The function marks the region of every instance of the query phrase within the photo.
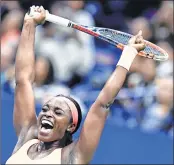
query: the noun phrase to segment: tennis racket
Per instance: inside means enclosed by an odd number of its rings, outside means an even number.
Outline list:
[[[77,30],[81,31],[95,37],[105,41],[113,45],[122,50],[126,44],[127,46],[129,39],[133,36],[130,34],[115,30],[106,28],[95,27],[91,27],[78,24],[71,21],[67,19],[51,14],[47,11],[46,12],[46,21],[47,21],[60,25],[67,27],[73,28]],[[144,50],[139,52],[138,55],[155,60],[160,61],[164,61],[168,59],[168,53],[164,50],[158,46],[146,40],[144,40],[145,44],[146,45]]]

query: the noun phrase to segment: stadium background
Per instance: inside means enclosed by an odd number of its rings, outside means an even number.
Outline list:
[[[24,13],[28,10],[29,6],[34,5],[42,5],[52,13],[68,18],[76,22],[83,24],[114,29],[134,34],[140,29],[142,29],[144,38],[157,44],[166,50],[169,54],[169,60],[162,63],[155,62],[144,58],[137,57],[133,63],[132,68],[124,85],[112,107],[103,134],[92,163],[117,163],[121,164],[125,163],[134,164],[138,163],[143,164],[147,163],[162,164],[173,163],[173,59],[173,1],[136,1],[132,0],[128,1],[106,1],[102,0],[96,1],[58,1],[50,0],[34,1],[25,0],[21,1],[1,1],[1,28],[0,32],[1,36],[1,127],[1,163],[5,163],[12,151],[17,139],[15,135],[12,120],[14,97],[14,61],[18,42],[20,35]],[[43,24],[45,25],[37,27],[36,38],[36,82],[34,86],[36,102],[36,111],[39,112],[44,100],[51,94],[63,93],[72,95],[81,103],[84,117],[89,108],[118,62],[121,52],[112,46],[85,34],[80,32],[48,23]],[[78,131],[75,137],[78,137],[79,133]]]

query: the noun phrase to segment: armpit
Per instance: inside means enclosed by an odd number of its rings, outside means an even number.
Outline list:
[[[13,154],[17,152],[24,144],[30,140],[35,139],[37,139],[37,126],[35,125],[29,128],[23,128],[20,133],[18,137],[18,140],[16,145],[13,151]]]
[[[75,144],[75,142],[71,143],[71,144],[67,146],[62,149],[62,155],[61,158],[62,156],[61,160],[62,158],[61,163],[64,164],[74,164],[74,156],[73,151]]]
[[[65,147],[64,149],[63,147],[62,158],[62,162],[60,163],[65,164],[87,164],[89,163],[85,163],[84,159],[80,156],[82,154],[78,153],[81,151],[77,151],[75,146],[76,146],[77,141],[74,141],[74,142],[70,144],[71,145]]]

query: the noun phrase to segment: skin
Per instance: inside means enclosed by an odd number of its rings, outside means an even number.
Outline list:
[[[45,80],[47,77],[49,70],[49,65],[45,58],[44,57],[40,57],[36,60],[35,67],[35,81],[38,86],[41,85],[42,85],[42,84]]]
[[[13,155],[20,148],[28,141],[34,139],[39,139],[39,143],[31,146],[28,151],[28,156],[32,159],[38,159],[46,156],[50,154],[55,149],[60,147],[60,141],[63,137],[66,131],[73,132],[75,125],[71,121],[72,116],[70,110],[70,109],[74,107],[69,107],[66,101],[63,97],[54,97],[45,103],[42,110],[37,119],[35,110],[34,93],[33,95],[32,85],[34,81],[35,74],[34,69],[34,44],[35,30],[36,26],[45,20],[45,10],[41,7],[34,7],[34,9],[38,14],[32,17],[27,14],[25,15],[23,27],[20,42],[18,48],[16,59],[16,72],[15,76],[16,80],[15,99],[14,114],[14,124],[17,136],[18,136],[18,141],[14,150]],[[128,71],[124,68],[119,65],[112,74],[101,91],[98,97],[91,107],[88,113],[83,126],[78,140],[63,148],[62,147],[61,164],[88,164],[91,160],[98,144],[101,136],[108,113],[108,108],[112,103],[115,97],[121,88],[125,80]],[[47,118],[53,123],[54,127],[49,134],[45,135],[41,134],[40,124],[40,120],[43,118]],[[140,33],[131,39],[130,38],[129,44],[134,47],[139,51],[145,47],[142,39],[141,32]]]

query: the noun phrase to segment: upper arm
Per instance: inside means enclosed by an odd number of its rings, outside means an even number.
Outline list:
[[[15,93],[14,113],[13,117],[14,125],[16,132],[16,133],[18,137],[20,133],[23,128],[30,130],[29,129],[29,128],[37,123],[37,120],[35,110],[34,95],[31,82],[27,80],[16,84]]]
[[[76,151],[83,161],[85,161],[85,163],[89,163],[97,147],[100,140],[101,135],[104,127],[105,121],[109,112],[107,107],[102,106],[97,100],[92,106],[90,109],[90,111],[88,113],[80,134],[80,136],[78,140],[75,149],[76,147]]]
[[[126,77],[127,71],[126,69],[121,67],[117,67],[110,77],[109,79],[100,93],[97,99],[93,104],[90,109],[88,113],[81,131],[79,139],[76,145],[76,148],[78,152],[81,156],[84,161],[87,162],[92,158],[100,139],[104,126],[109,110],[109,106],[111,105],[122,86]]]

